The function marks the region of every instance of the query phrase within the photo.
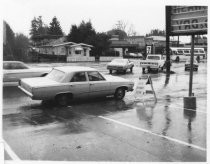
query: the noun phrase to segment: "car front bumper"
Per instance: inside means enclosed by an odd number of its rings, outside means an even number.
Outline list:
[[[28,96],[32,99],[34,99],[34,95],[22,87],[20,86],[17,87],[20,89]]]

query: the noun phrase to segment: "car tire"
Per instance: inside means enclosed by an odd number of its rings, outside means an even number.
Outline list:
[[[109,73],[112,74],[112,70],[109,70]]]
[[[179,62],[180,61],[179,57],[176,57],[176,60],[174,61]]]
[[[187,71],[187,68],[185,68],[185,71]]]
[[[124,98],[125,94],[125,89],[123,88],[119,88],[117,89],[116,90],[114,96],[116,100],[120,100]]]
[[[133,71],[133,67],[131,67],[130,70],[131,74]]]
[[[123,73],[126,74],[126,70],[123,70]]]
[[[142,74],[145,74],[145,68],[142,68]]]
[[[63,107],[68,105],[68,103],[70,98],[71,97],[67,95],[69,94],[61,94],[56,96],[56,101],[58,105]]]
[[[195,68],[195,71],[198,71],[198,68]]]

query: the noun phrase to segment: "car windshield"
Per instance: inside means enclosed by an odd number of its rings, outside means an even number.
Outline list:
[[[7,70],[20,69],[28,69],[29,67],[23,63],[19,62],[4,62],[3,65],[3,69]]]
[[[119,63],[126,63],[127,61],[128,60],[120,59],[116,59],[112,60],[112,62]]]
[[[49,74],[48,73],[46,77],[57,82],[61,82],[61,81],[63,78],[65,74],[65,73],[59,70],[55,69],[53,69]]]
[[[156,60],[160,60],[160,57],[158,56],[148,56],[147,59]]]
[[[189,64],[190,64],[190,59],[185,62]],[[194,58],[194,62],[193,60],[194,64],[197,64],[197,62]]]

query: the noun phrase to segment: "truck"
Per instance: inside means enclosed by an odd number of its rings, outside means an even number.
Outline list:
[[[156,70],[158,72],[159,70],[163,70],[165,66],[165,57],[164,59],[163,55],[159,54],[151,54],[147,55],[147,56],[145,60],[141,60],[140,63],[140,67],[142,67],[142,73],[145,73],[146,68],[148,72],[148,73],[152,70]]]

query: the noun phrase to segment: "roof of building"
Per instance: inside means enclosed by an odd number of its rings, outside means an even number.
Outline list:
[[[81,46],[88,47],[92,47],[94,46],[82,43],[78,43],[78,44],[71,45],[71,47]]]
[[[82,43],[81,43],[67,42],[65,42],[63,43],[51,45],[47,44],[49,45],[38,46],[39,48],[50,47],[55,47],[64,46],[68,46],[69,44],[70,47],[81,46],[88,47],[92,47],[94,46]]]
[[[51,46],[55,47],[68,45],[75,45],[77,43],[71,42],[66,42],[62,43],[53,45]]]
[[[122,48],[131,47],[135,47],[139,45],[135,44],[131,44],[126,40],[112,40],[110,46],[110,47],[117,48]]]
[[[166,37],[164,36],[150,36],[146,38],[153,39],[155,41],[166,41]]]
[[[127,39],[133,39],[140,38],[144,38],[144,36],[128,36]]]

